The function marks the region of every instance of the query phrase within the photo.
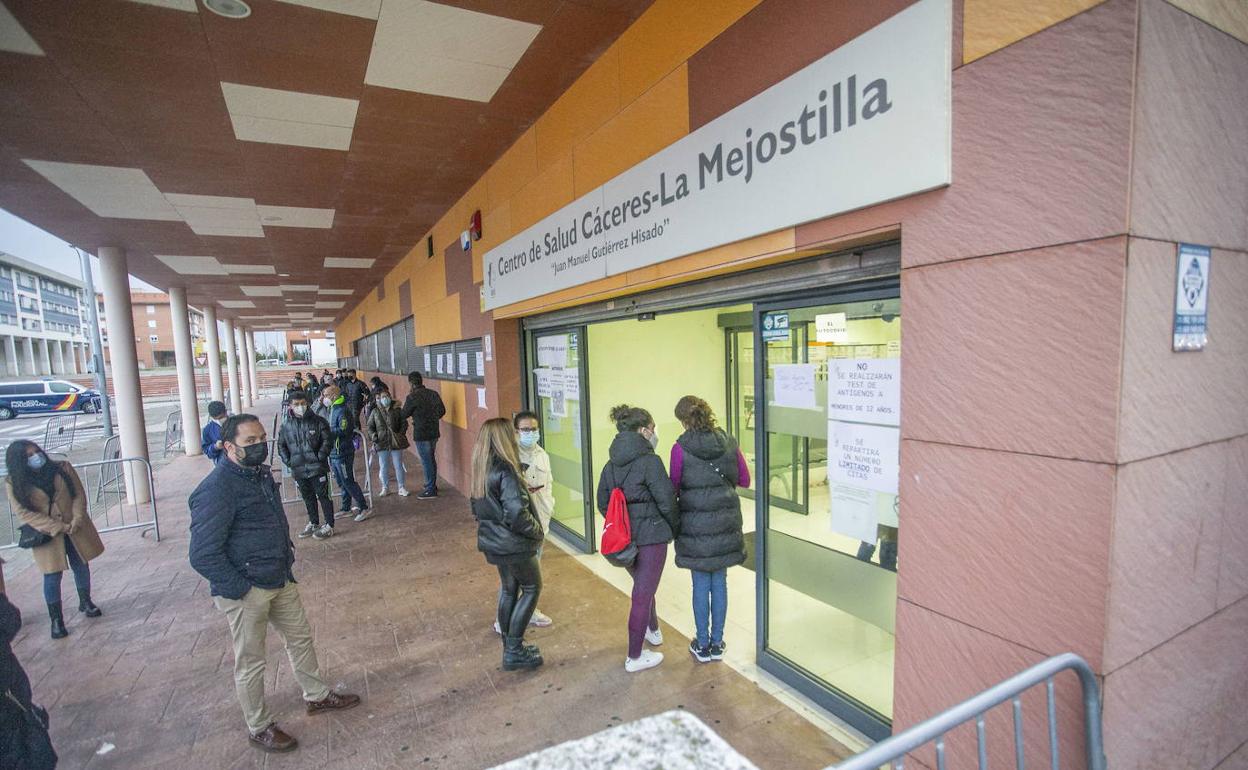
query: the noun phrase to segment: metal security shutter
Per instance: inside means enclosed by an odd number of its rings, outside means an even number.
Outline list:
[[[404,335],[406,350],[406,367],[405,374],[414,371],[420,371],[424,375],[423,349],[416,345],[415,338],[415,327],[414,318],[409,317],[404,323]]]
[[[899,274],[900,270],[900,243],[891,243],[828,254],[804,260],[700,280],[630,296],[583,305],[523,319],[525,330],[533,330],[633,317],[643,313],[658,313],[745,302],[765,296],[769,298]]]

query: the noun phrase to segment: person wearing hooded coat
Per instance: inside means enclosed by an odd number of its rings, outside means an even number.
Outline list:
[[[748,466],[735,440],[717,427],[711,407],[701,398],[687,394],[676,404],[675,415],[685,429],[672,448],[669,465],[672,483],[678,494],[679,526],[675,546],[677,566],[691,571],[693,612],[697,632],[688,649],[700,663],[723,659],[725,647],[723,636],[727,610],[727,570],[746,561],[741,509],[736,487],[748,487],[750,483]]]
[[[662,653],[643,648],[643,641],[655,646],[662,644],[662,634],[659,628],[655,596],[666,560],[667,547],[676,532],[678,514],[674,490],[660,457],[654,452],[659,439],[653,418],[646,409],[621,405],[612,409],[610,415],[619,430],[609,449],[609,458],[599,477],[596,498],[599,515],[605,515],[613,488],[619,487],[623,492],[628,510],[632,542],[638,549],[636,560],[628,569],[634,581],[628,627],[629,642],[625,670],[632,673],[657,666],[663,659]]]

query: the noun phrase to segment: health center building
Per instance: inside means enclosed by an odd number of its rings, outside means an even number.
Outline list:
[[[754,484],[740,491],[749,559],[730,570],[729,663],[801,695],[871,739],[911,725],[1048,656],[1074,651],[1102,678],[1106,751],[1111,767],[1245,767],[1248,756],[1248,232],[1248,10],[1218,0],[886,0],[840,3],[805,0],[657,0],[539,117],[335,329],[340,360],[405,394],[407,371],[420,371],[448,406],[437,457],[447,482],[466,490],[472,441],[484,420],[529,408],[539,414],[557,499],[553,536],[607,580],[620,580],[595,552],[601,524],[593,494],[615,430],[607,412],[621,402],[648,408],[656,420],[662,458],[682,431],[672,407],[686,393],[703,397],[744,452]],[[1074,678],[1057,680],[1064,756],[1074,759],[1083,744]],[[680,628],[689,627],[688,580],[673,568],[659,590],[660,615]],[[993,713],[987,725],[993,756],[1013,757],[1010,717]],[[1023,700],[1028,747],[1044,744],[1043,697]]]

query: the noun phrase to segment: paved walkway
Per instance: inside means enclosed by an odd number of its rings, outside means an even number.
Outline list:
[[[156,473],[163,538],[158,545],[130,530],[104,536],[108,551],[92,564],[96,599],[106,614],[92,621],[69,611],[69,638],[50,640],[38,574],[30,567],[6,574],[9,596],[22,610],[26,625],[14,645],[34,684],[35,699],[50,709],[53,738],[65,768],[419,767],[485,768],[619,724],[673,709],[692,711],[760,768],[821,768],[846,755],[845,748],[724,664],[698,665],[686,652],[688,638],[664,625],[666,661],[659,668],[631,676],[623,671],[628,599],[557,548],[546,548],[542,607],[557,623],[529,634],[541,647],[547,664],[534,673],[501,671],[501,644],[491,628],[497,579],[475,548],[475,530],[466,499],[452,492],[430,503],[388,496],[380,501],[373,520],[339,524],[338,536],[327,541],[297,540],[296,573],[313,628],[322,669],[331,684],[364,695],[364,705],[346,713],[307,717],[276,634],[270,634],[269,700],[283,727],[301,740],[298,752],[269,756],[249,746],[231,678],[232,658],[226,624],[209,599],[207,584],[187,565],[187,494],[209,469],[205,459],[182,457]],[[301,503],[287,507],[293,530],[305,522]],[[71,609],[72,579],[64,580],[67,609]]]

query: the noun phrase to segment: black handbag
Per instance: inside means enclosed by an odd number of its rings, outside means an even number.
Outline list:
[[[48,730],[48,712],[43,708],[32,703],[28,708],[9,691],[5,691],[0,697],[0,713],[4,714],[4,745],[0,752],[0,764],[37,770],[56,768],[58,758],[51,742]],[[9,765],[10,760],[17,764]]]
[[[24,524],[19,527],[20,536],[19,534],[18,546],[25,549],[30,549],[42,546],[49,543],[53,540],[53,536],[47,534],[27,524]]]

